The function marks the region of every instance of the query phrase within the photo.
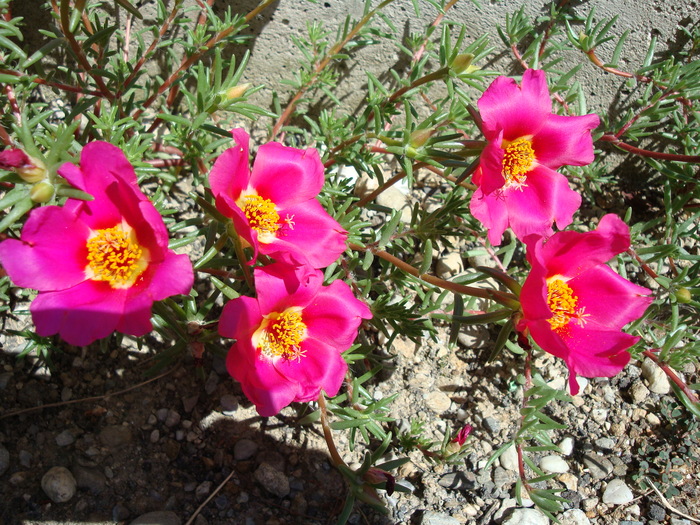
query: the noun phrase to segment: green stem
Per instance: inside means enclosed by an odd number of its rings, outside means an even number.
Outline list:
[[[323,430],[325,440],[333,462],[336,467],[343,466],[348,467],[340,455],[334,442],[332,435],[332,430],[329,425],[328,418],[327,407],[324,393],[322,391],[318,398],[318,403],[320,411],[320,419]]]

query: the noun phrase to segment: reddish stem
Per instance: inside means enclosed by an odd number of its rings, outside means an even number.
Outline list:
[[[667,160],[671,161],[695,163],[700,163],[700,155],[689,155],[669,153],[651,151],[636,147],[619,140],[615,135],[605,134],[598,139],[599,141],[608,142],[623,150],[640,156],[662,160]]]
[[[590,49],[586,54],[591,62],[598,67],[607,72],[626,78],[634,78],[639,81],[647,83],[652,81],[654,79],[642,75],[638,75],[627,72],[622,71],[612,67],[606,66],[604,64],[597,56],[595,53],[595,49]]]

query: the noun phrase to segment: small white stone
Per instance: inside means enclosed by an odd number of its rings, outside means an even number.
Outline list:
[[[560,525],[590,525],[590,521],[585,512],[579,509],[570,509],[558,516],[557,517],[559,521]]]
[[[443,279],[448,279],[460,273],[464,270],[463,262],[460,253],[456,252],[452,252],[439,259],[436,265],[436,272],[438,276]]]
[[[549,520],[541,511],[534,509],[519,508],[514,510],[512,514],[502,522],[502,525],[549,525]]]
[[[70,471],[64,467],[56,467],[52,468],[44,474],[41,480],[41,485],[42,489],[50,499],[56,503],[64,503],[72,499],[76,492],[77,484],[75,479]]]
[[[518,459],[516,447],[512,445],[503,452],[499,458],[501,465],[504,469],[509,470],[516,472],[518,471]]]
[[[560,456],[556,455],[549,455],[542,458],[540,462],[540,468],[545,471],[551,473],[563,473],[568,472],[569,468],[568,464]]]
[[[622,479],[614,479],[609,482],[603,494],[602,499],[603,503],[615,505],[620,505],[628,503],[632,501],[634,497],[632,492]]]
[[[647,357],[642,364],[642,374],[649,384],[649,390],[655,393],[662,394],[668,394],[671,388],[667,376],[663,371],[654,361]]]
[[[434,391],[427,395],[425,398],[426,405],[434,412],[440,414],[449,410],[451,403],[451,399],[444,393],[440,391]]]
[[[661,420],[654,413],[650,412],[646,415],[646,421],[652,426],[657,426],[661,424]]]
[[[570,456],[573,452],[575,443],[573,437],[569,436],[565,436],[560,442],[558,446],[562,454],[566,456]]]

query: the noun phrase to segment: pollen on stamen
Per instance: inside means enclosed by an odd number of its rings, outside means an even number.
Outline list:
[[[86,245],[87,251],[87,271],[91,279],[96,280],[107,281],[113,288],[129,287],[145,269],[147,264],[144,258],[144,250],[132,237],[130,232],[124,230],[121,225],[110,228],[98,230],[88,241]]]
[[[287,360],[295,360],[298,362],[306,355],[306,351],[302,349],[300,345],[306,336],[306,326],[302,319],[301,313],[293,310],[288,310],[281,313],[274,313],[269,316],[267,320],[267,324],[263,326],[259,337],[257,341],[257,346],[263,354],[269,358],[281,357]]]
[[[504,176],[506,180],[506,186],[522,190],[526,185],[526,174],[530,171],[535,160],[535,153],[531,142],[525,138],[520,138],[504,146],[504,156],[502,166]]]
[[[247,195],[244,200],[242,209],[248,220],[251,228],[262,234],[274,234],[280,229],[280,218],[275,208],[275,204],[270,200],[257,195]]]
[[[553,330],[561,334],[566,331],[566,329],[572,319],[576,321],[579,325],[586,322],[586,318],[590,315],[584,313],[585,307],[577,309],[578,299],[566,282],[560,279],[553,279],[548,284],[548,292],[547,299],[552,315],[548,320]]]

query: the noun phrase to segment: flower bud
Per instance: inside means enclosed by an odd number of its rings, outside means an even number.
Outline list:
[[[410,134],[409,140],[409,144],[414,148],[419,148],[423,146],[431,136],[434,130],[430,129],[417,129]]]
[[[47,182],[36,182],[32,187],[30,191],[30,197],[33,202],[41,203],[45,203],[51,200],[55,192],[54,186]]]
[[[28,156],[23,150],[16,148],[11,148],[0,152],[0,169],[10,170],[14,171],[25,181],[31,183],[38,182],[46,178],[46,169],[42,161]]]
[[[460,54],[456,56],[451,65],[451,68],[454,73],[458,75],[464,73],[470,73],[479,67],[471,65],[475,55],[468,53],[465,54]]]
[[[234,86],[230,88],[226,91],[226,98],[230,100],[231,99],[239,98],[243,96],[250,87],[250,83],[244,83],[246,84],[241,84]]]
[[[690,303],[692,299],[692,295],[689,289],[684,287],[680,287],[675,292],[675,297],[678,302],[684,304]]]

